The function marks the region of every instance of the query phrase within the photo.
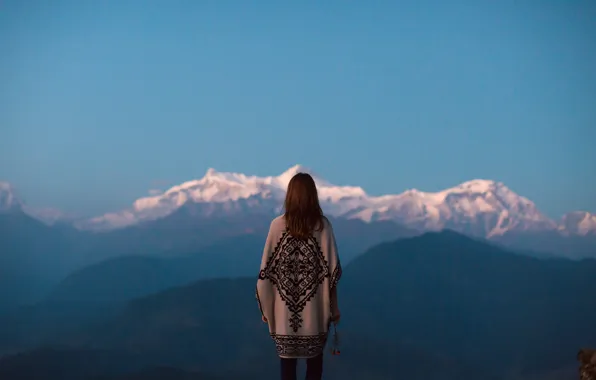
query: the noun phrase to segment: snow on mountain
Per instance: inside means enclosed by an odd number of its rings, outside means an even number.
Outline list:
[[[297,165],[278,176],[264,177],[248,176],[243,174],[218,172],[210,167],[203,178],[183,183],[171,188],[160,195],[141,198],[135,201],[131,208],[118,212],[106,214],[77,224],[78,228],[100,230],[126,227],[140,222],[158,219],[169,215],[188,203],[210,203],[229,204],[235,202],[242,202],[247,203],[240,210],[245,211],[251,207],[275,213],[280,211],[288,184],[291,178],[299,172],[307,172],[311,174],[319,187],[321,202],[329,204],[333,214],[339,214],[347,204],[346,200],[351,197],[366,195],[361,188],[349,187],[338,187],[329,184],[307,168]],[[239,208],[231,206],[222,208],[234,213]]]
[[[0,212],[11,212],[17,210],[21,210],[23,204],[19,197],[18,197],[14,188],[9,182],[0,182]]]
[[[411,189],[395,195],[370,196],[359,186],[336,186],[323,179],[311,170],[300,165],[296,165],[277,176],[259,177],[236,173],[220,172],[210,168],[201,179],[186,182],[173,187],[159,194],[138,199],[127,209],[84,220],[75,218],[53,209],[34,209],[23,203],[9,183],[0,182],[0,212],[19,210],[47,224],[53,224],[58,221],[67,221],[84,230],[109,230],[121,228],[165,217],[183,208],[197,217],[207,217],[245,213],[280,213],[286,189],[291,177],[300,172],[310,173],[317,184],[321,205],[327,214],[336,217],[362,220],[366,222],[391,221],[422,231],[431,231],[449,228],[466,234],[488,238],[501,236],[509,232],[553,231],[568,235],[581,235],[596,234],[596,215],[580,211],[567,213],[558,224],[540,212],[532,201],[517,194],[500,182],[481,179],[472,180],[442,191],[432,193]]]
[[[596,234],[596,215],[583,211],[576,211],[565,214],[561,219],[559,225],[559,229],[566,232],[570,234],[581,235]]]
[[[0,213],[24,213],[48,225],[52,225],[59,221],[69,221],[74,220],[73,216],[65,214],[59,210],[51,208],[42,208],[38,209],[28,205],[20,198],[15,189],[9,182],[0,182]]]
[[[53,208],[34,208],[24,204],[22,207],[23,212],[32,217],[50,226],[55,224],[59,222],[70,223],[74,222],[78,217],[74,215],[66,213],[60,210]]]
[[[309,172],[317,182],[321,204],[326,213],[334,217],[355,218],[368,222],[390,220],[420,230],[439,230],[447,228],[482,237],[494,237],[510,231],[530,231],[557,230],[558,224],[541,213],[531,201],[517,194],[500,182],[479,179],[466,182],[452,188],[434,193],[428,193],[413,189],[395,195],[369,196],[361,187],[349,186],[336,186],[324,180],[307,168],[297,165],[277,176],[259,177],[236,173],[223,173],[210,168],[203,178],[175,186],[159,195],[141,198],[135,201],[131,208],[118,212],[110,213],[79,223],[78,227],[83,229],[104,230],[129,226],[140,222],[158,219],[171,214],[185,205],[200,204],[219,205],[217,209],[204,207],[212,214],[216,211],[220,213],[257,212],[280,212],[289,180],[298,172]]]
[[[502,183],[488,180],[473,180],[461,184],[455,187],[434,193],[427,193],[412,189],[397,195],[388,195],[370,199],[370,206],[351,216],[371,221],[378,220],[392,220],[405,225],[422,230],[439,230],[447,228],[478,236],[489,237],[500,235],[512,230],[553,230],[557,228],[557,224],[541,213],[531,201],[513,192]]]

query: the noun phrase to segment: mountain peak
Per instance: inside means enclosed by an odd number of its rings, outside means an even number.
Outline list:
[[[311,173],[310,169],[300,164],[296,164],[285,171],[279,176],[282,177],[290,177],[290,178],[299,173]]]
[[[22,209],[23,203],[16,193],[14,187],[9,183],[0,181],[0,212],[7,212]]]
[[[282,173],[282,174],[277,177],[279,181],[283,186],[287,186],[292,178],[299,173],[307,173],[311,175],[315,181],[319,186],[324,184],[328,186],[328,184],[316,176],[316,175],[311,169],[304,166],[300,164],[296,164]]]
[[[498,181],[483,179],[476,179],[464,182],[457,186],[451,189],[463,191],[471,193],[483,193],[493,191],[498,188],[503,188],[505,187],[503,183]]]
[[[4,181],[0,181],[0,191],[6,192],[10,192],[14,191],[14,189],[12,185],[8,182]]]
[[[591,233],[595,233],[596,229],[596,215],[590,213],[586,211],[574,211],[566,214],[561,218],[560,229],[574,234],[581,235],[587,235]]]
[[[202,179],[186,182],[182,187],[195,187],[202,184],[216,182],[225,182],[230,183],[243,184],[250,181],[250,179],[252,178],[240,173],[228,172],[224,172],[218,171],[213,168],[209,168],[206,172]],[[175,186],[175,187],[171,189],[176,189],[179,187]]]
[[[208,168],[208,169],[202,179],[203,180],[216,179],[214,180],[221,179],[225,179],[228,177],[236,175],[237,177],[236,173],[230,173],[220,172],[218,171],[214,168]]]
[[[217,174],[218,173],[216,169],[212,168],[208,168],[205,174],[205,177],[213,176]]]

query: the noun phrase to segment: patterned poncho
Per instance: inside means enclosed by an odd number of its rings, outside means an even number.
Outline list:
[[[283,358],[308,358],[317,356],[322,353],[326,343],[332,315],[332,289],[336,287],[342,272],[333,230],[328,220],[324,218],[324,225],[321,231],[313,231],[312,235],[306,240],[293,237],[287,230],[284,217],[280,216],[272,221],[264,249],[256,291],[256,295],[261,312],[267,320],[271,337],[275,343],[278,355]]]

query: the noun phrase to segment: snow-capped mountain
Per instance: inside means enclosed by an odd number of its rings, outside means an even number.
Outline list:
[[[11,185],[0,181],[0,212],[21,211],[50,225],[58,221],[70,221],[78,228],[84,230],[112,230],[166,217],[179,210],[192,210],[192,216],[208,218],[215,216],[257,213],[273,214],[281,211],[286,189],[291,178],[298,172],[307,172],[313,175],[318,187],[321,204],[327,214],[336,217],[362,220],[366,222],[392,221],[420,231],[433,231],[448,228],[470,235],[489,238],[498,237],[510,232],[537,232],[552,231],[567,235],[596,235],[596,215],[581,211],[569,212],[557,223],[540,212],[532,201],[517,194],[500,182],[478,179],[466,182],[454,187],[433,193],[411,189],[395,195],[370,196],[359,186],[337,186],[321,178],[308,168],[297,165],[277,176],[259,177],[236,173],[219,172],[210,168],[201,179],[186,182],[171,188],[161,194],[138,199],[127,209],[84,220],[76,220],[55,209],[34,209],[23,203]]]
[[[101,230],[126,227],[140,222],[158,219],[169,215],[183,206],[191,204],[208,204],[213,206],[205,208],[206,216],[210,216],[215,213],[224,214],[239,212],[279,212],[285,194],[285,190],[290,180],[296,173],[310,170],[297,165],[276,177],[265,177],[247,176],[243,174],[218,172],[214,169],[209,169],[202,179],[185,182],[172,188],[159,195],[141,198],[135,201],[131,208],[114,213],[110,213],[85,221],[77,222],[77,227],[84,229]],[[313,174],[317,183],[322,187],[320,196],[324,197],[328,188],[335,188]]]
[[[559,227],[559,229],[566,232],[570,234],[580,235],[584,236],[593,234],[596,235],[596,215],[591,214],[587,212],[581,211],[566,213],[562,218]]]
[[[10,183],[4,182],[0,182],[0,212],[9,212],[21,209],[23,204],[17,195],[13,187]]]
[[[70,222],[76,219],[71,215],[66,214],[59,210],[51,208],[35,208],[28,205],[20,198],[16,190],[10,183],[0,181],[0,213],[24,213],[48,225],[52,225],[59,221]]]
[[[428,193],[412,189],[396,195],[370,196],[361,187],[332,185],[307,168],[297,165],[277,176],[263,177],[249,176],[237,173],[222,173],[210,168],[203,178],[175,186],[159,195],[141,198],[135,201],[131,208],[119,212],[111,213],[77,223],[77,228],[94,230],[106,230],[130,226],[142,222],[163,218],[184,207],[195,206],[193,210],[205,217],[238,213],[275,213],[280,211],[288,182],[297,172],[307,172],[313,175],[318,187],[321,204],[326,213],[335,217],[358,219],[368,222],[390,220],[415,229],[429,231],[448,228],[468,234],[488,238],[502,235],[508,232],[561,231],[571,234],[585,234],[596,230],[595,217],[589,213],[577,212],[568,214],[561,224],[553,221],[540,212],[532,201],[515,193],[502,183],[488,180],[473,180],[436,193]]]
[[[391,220],[421,230],[440,230],[446,228],[452,229],[476,236],[491,237],[504,234],[509,231],[556,230],[557,224],[541,213],[531,201],[513,192],[502,183],[488,180],[472,180],[442,191],[434,193],[427,193],[412,189],[398,195],[390,195],[369,199],[369,206],[351,216],[367,220]]]
[[[22,207],[22,211],[26,214],[50,226],[60,222],[65,223],[72,223],[80,217],[70,214],[66,213],[60,210],[53,208],[35,208],[25,204]]]

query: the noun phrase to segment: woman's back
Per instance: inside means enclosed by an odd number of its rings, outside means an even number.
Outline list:
[[[286,212],[272,221],[263,252],[256,294],[262,314],[263,320],[267,322],[279,356],[286,359],[321,357],[326,342],[330,324],[340,314],[337,305],[336,287],[342,273],[332,226],[328,219],[324,217],[320,208],[314,182],[310,176],[300,173],[290,181],[285,206]]]
[[[270,307],[266,314],[271,334],[276,342],[278,353],[284,357],[310,357],[318,354],[326,342],[326,337],[332,316],[332,291],[342,275],[331,224],[324,218],[323,229],[313,231],[307,239],[294,237],[287,229],[284,216],[280,216],[272,221],[263,257],[259,280],[269,280],[269,292],[261,285],[261,307]],[[263,296],[272,301],[267,306],[263,306]],[[295,336],[309,336],[302,341],[296,341]]]

